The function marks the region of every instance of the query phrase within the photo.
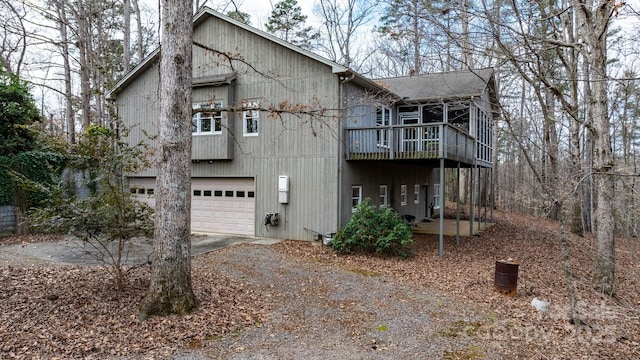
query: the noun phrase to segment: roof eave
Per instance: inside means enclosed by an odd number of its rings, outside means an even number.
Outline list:
[[[349,71],[349,69],[335,62],[329,60],[309,51],[303,49],[267,33],[219,13],[207,7],[203,7],[194,15],[193,22],[193,27],[197,26],[206,20],[208,16],[213,16],[228,22],[238,27],[274,42],[291,50],[313,59],[330,67],[333,74],[339,74]],[[116,84],[107,94],[107,99],[114,99],[116,94],[119,92],[138,76],[142,72],[150,67],[160,55],[160,47],[158,47],[139,64],[135,67],[119,81]]]
[[[131,83],[138,75],[152,66],[158,60],[160,53],[160,46],[151,53],[141,62],[128,73],[119,81],[115,85],[112,89],[107,92],[106,97],[107,99],[111,100],[115,99],[115,95]]]

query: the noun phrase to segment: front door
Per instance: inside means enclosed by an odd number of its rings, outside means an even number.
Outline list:
[[[403,125],[417,125],[412,127],[404,127],[402,133],[402,151],[407,152],[416,152],[422,150],[421,141],[421,133],[420,129],[419,124],[420,119],[418,115],[401,114],[400,117]]]

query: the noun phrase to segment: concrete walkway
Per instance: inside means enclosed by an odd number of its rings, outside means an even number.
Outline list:
[[[70,238],[69,239],[56,242],[35,243],[0,246],[0,265],[44,265],[51,263],[66,265],[100,265],[114,263],[109,254],[116,254],[117,243],[113,242],[109,244],[109,252],[104,248],[99,248],[76,239]],[[268,245],[279,242],[279,239],[275,239],[222,234],[193,234],[191,238],[191,250],[192,256],[203,254],[221,248],[241,243],[250,243]],[[149,261],[152,251],[152,239],[140,238],[135,238],[126,243],[122,253],[124,262],[129,265],[140,265]]]

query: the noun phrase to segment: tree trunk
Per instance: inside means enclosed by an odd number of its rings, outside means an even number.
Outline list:
[[[75,117],[72,100],[73,102],[72,81],[72,73],[70,59],[69,40],[67,31],[68,23],[64,2],[56,2],[55,5],[58,18],[58,22],[61,39],[60,43],[64,66],[65,102],[65,113],[64,111],[66,130],[67,128],[67,141],[70,145],[75,143]]]
[[[151,279],[150,287],[140,307],[141,317],[146,318],[156,315],[183,314],[189,313],[197,307],[197,300],[192,289],[191,278],[190,212],[191,208],[190,186],[191,168],[191,105],[192,83],[192,3],[180,0],[162,0],[162,29],[160,71],[160,95],[159,156],[158,163],[156,213]]]
[[[614,232],[614,207],[613,194],[615,185],[612,172],[614,165],[614,161],[611,147],[610,122],[607,104],[608,90],[608,83],[606,71],[606,35],[609,23],[614,12],[614,1],[600,1],[594,6],[593,1],[585,1],[574,0],[573,3],[584,30],[583,34],[589,51],[587,55],[590,71],[590,83],[593,92],[591,104],[593,119],[592,133],[594,140],[594,164],[593,169],[595,184],[597,192],[597,205],[595,213],[597,244],[596,263],[593,280],[596,288],[606,294],[612,295],[615,290],[615,255]]]
[[[124,14],[123,13],[124,20],[123,49],[123,63],[124,61],[123,68],[124,72],[128,73],[130,69],[131,57],[131,40],[131,7],[130,0],[123,0],[123,8]]]
[[[81,123],[83,133],[87,129],[90,123],[91,115],[91,86],[90,82],[91,56],[91,32],[89,22],[91,15],[82,0],[77,3],[78,8],[74,10],[78,28],[78,37],[76,45],[79,51],[80,79],[80,100],[82,112],[82,119]]]
[[[143,33],[142,18],[138,0],[133,0],[132,5],[134,6],[134,10],[136,14],[137,32],[137,44],[136,46],[138,59],[136,61],[141,62],[144,58],[144,52]]]

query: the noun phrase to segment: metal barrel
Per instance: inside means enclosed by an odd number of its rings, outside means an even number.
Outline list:
[[[515,297],[517,293],[517,288],[518,270],[519,264],[515,262],[511,261],[503,260],[497,260],[495,264],[495,268],[494,289],[499,292],[508,296]]]

